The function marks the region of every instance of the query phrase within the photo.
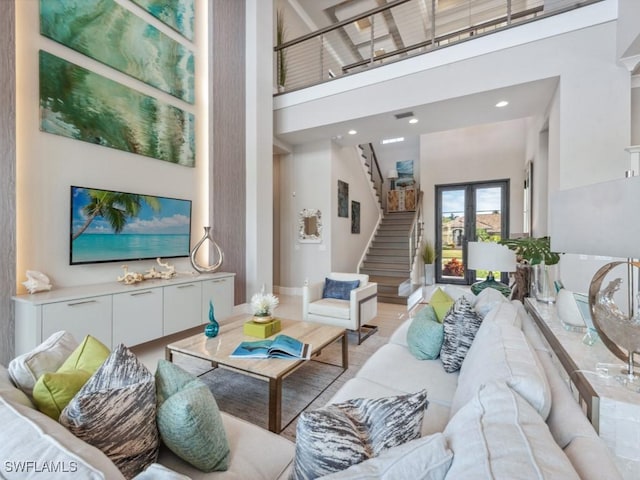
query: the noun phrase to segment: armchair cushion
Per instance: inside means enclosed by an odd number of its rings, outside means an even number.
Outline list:
[[[332,298],[346,300],[350,300],[350,291],[360,286],[360,280],[344,281],[336,280],[326,277],[323,292],[323,298]]]
[[[348,301],[331,298],[325,298],[309,303],[308,312],[312,314],[329,317],[340,318],[347,320],[350,318],[350,304]]]

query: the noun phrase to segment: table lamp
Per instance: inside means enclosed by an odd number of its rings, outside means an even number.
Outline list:
[[[508,285],[495,280],[493,275],[493,271],[508,272],[512,272],[516,270],[516,253],[507,247],[493,242],[468,242],[468,268],[475,270],[488,270],[488,274],[486,280],[477,282],[471,285],[471,292],[477,295],[486,288],[494,288],[501,292],[505,297],[509,297],[511,290]]]
[[[614,257],[627,260],[611,262],[600,268],[592,278],[589,288],[589,304],[594,326],[606,347],[616,356],[627,363],[623,382],[638,381],[634,371],[634,353],[640,351],[640,312],[634,313],[638,303],[633,301],[638,293],[634,278],[634,269],[640,268],[640,263],[632,261],[640,257],[640,216],[637,209],[640,204],[640,175],[556,192],[551,198],[550,221],[551,246],[553,250],[568,253]],[[626,267],[626,278],[617,278],[605,283],[605,277],[618,266]],[[615,293],[626,285],[622,290],[626,295],[626,312],[616,305]]]

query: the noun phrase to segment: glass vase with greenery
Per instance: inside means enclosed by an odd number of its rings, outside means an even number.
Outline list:
[[[434,244],[428,240],[423,243],[421,254],[424,265],[424,273],[425,285],[431,285],[435,283],[435,262],[436,258]]]

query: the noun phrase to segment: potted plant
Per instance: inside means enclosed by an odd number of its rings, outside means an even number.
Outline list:
[[[251,305],[254,318],[253,321],[260,323],[266,323],[272,320],[273,310],[279,305],[279,301],[277,297],[271,293],[265,294],[264,289],[259,293],[254,294],[251,299]]]
[[[560,287],[558,269],[557,265],[560,259],[560,253],[551,251],[550,244],[550,237],[525,237],[514,239],[505,239],[498,241],[515,252],[518,259],[518,268],[516,272],[516,282],[512,298],[521,300],[532,291],[537,300],[550,303],[554,302],[557,291]]]
[[[424,242],[422,249],[422,257],[424,264],[424,275],[425,285],[431,285],[435,283],[435,259],[436,261],[435,249],[432,242],[428,240]]]
[[[279,49],[277,52],[277,81],[278,91],[280,92],[284,91],[287,73],[287,64],[286,53],[284,49]],[[279,9],[276,13],[276,46],[278,47],[285,43],[286,29],[284,22],[284,15],[283,11]]]

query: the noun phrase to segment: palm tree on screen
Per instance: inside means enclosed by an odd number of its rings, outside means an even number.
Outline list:
[[[160,203],[156,197],[100,190],[91,190],[87,190],[90,200],[88,204],[81,209],[86,216],[85,222],[78,231],[73,234],[72,241],[81,235],[89,226],[95,218],[99,216],[105,219],[111,226],[115,233],[120,233],[126,225],[129,219],[137,216],[143,203],[145,203],[155,211],[160,211]]]

